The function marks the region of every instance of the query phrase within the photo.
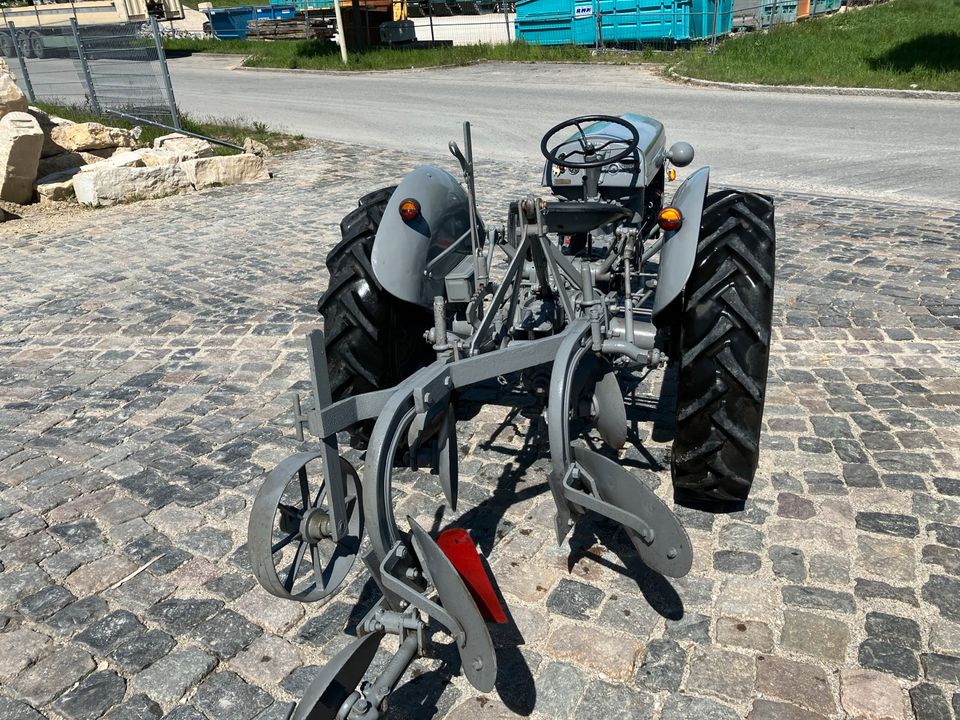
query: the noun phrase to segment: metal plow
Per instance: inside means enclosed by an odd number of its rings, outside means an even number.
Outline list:
[[[398,523],[391,500],[394,467],[426,468],[436,474],[449,507],[456,509],[458,460],[453,398],[458,389],[542,364],[545,357],[554,357],[547,410],[552,456],[549,486],[556,504],[556,539],[561,543],[581,516],[592,511],[622,526],[646,566],[671,578],[685,575],[692,565],[692,549],[686,533],[670,509],[641,481],[611,459],[569,440],[572,416],[589,418],[608,443],[624,443],[626,427],[623,399],[611,367],[589,352],[590,323],[581,319],[554,336],[509,346],[480,356],[457,360],[444,356],[391,389],[331,402],[322,332],[314,331],[307,338],[313,385],[312,402],[294,402],[298,438],[306,428],[320,438],[319,450],[291,455],[268,475],[253,505],[249,523],[248,543],[254,574],[265,590],[280,598],[310,603],[328,598],[342,587],[358,555],[365,528],[371,548],[362,560],[383,595],[357,626],[357,639],[338,654],[315,680],[293,714],[299,720],[372,719],[386,717],[389,697],[412,661],[430,653],[428,623],[432,620],[451,637],[459,653],[463,675],[482,693],[493,690],[497,677],[496,655],[487,623],[507,620],[490,579],[467,532],[446,530],[434,538],[410,517]],[[340,454],[336,435],[361,422],[376,417],[361,477]],[[400,647],[376,677],[364,679],[385,636],[397,635]]]
[[[622,527],[645,566],[666,576],[683,577],[693,565],[690,540],[674,514],[653,492],[614,459],[627,440],[627,421],[618,372],[677,362],[679,394],[672,471],[675,488],[715,502],[746,499],[757,463],[772,309],[773,208],[769,198],[731,190],[708,195],[709,168],[694,171],[663,207],[667,164],[687,165],[694,151],[686,142],[666,148],[662,125],[649,117],[578,116],[549,130],[540,143],[546,162],[542,181],[554,198],[521,197],[511,204],[505,226],[487,228],[477,214],[469,123],[464,123],[464,152],[449,144],[463,171],[464,185],[440,168],[421,165],[396,186],[368,193],[341,224],[342,241],[326,256],[332,280],[319,304],[330,338],[315,330],[307,338],[313,397],[294,400],[295,430],[301,441],[306,430],[319,439],[315,450],[291,456],[269,474],[251,509],[248,547],[256,579],[278,598],[311,603],[329,598],[343,586],[366,538],[364,565],[382,595],[358,626],[358,637],[329,663],[297,706],[295,718],[317,720],[384,718],[391,695],[413,660],[431,654],[428,640],[438,628],[451,637],[466,679],[481,692],[490,692],[497,682],[497,657],[487,623],[507,620],[489,573],[467,532],[450,528],[433,537],[409,517],[397,521],[392,478],[395,467],[430,470],[436,476],[448,507],[456,510],[458,489],[457,397],[462,390],[482,382],[519,377],[519,385],[543,402],[550,447],[549,489],[556,506],[555,531],[560,544],[584,515],[594,513]],[[361,476],[340,454],[339,434],[361,437],[366,449]],[[398,650],[380,670],[370,671],[380,644],[388,635],[396,636]],[[592,426],[608,450],[603,455],[576,439],[583,421]],[[425,339],[417,362],[401,368],[397,348]],[[551,138],[575,130],[558,145]]]

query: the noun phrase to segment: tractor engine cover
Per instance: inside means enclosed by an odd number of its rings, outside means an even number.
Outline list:
[[[638,114],[629,113],[619,116],[635,128],[640,138],[638,150],[631,156],[604,168],[599,179],[601,194],[605,197],[619,197],[634,190],[641,189],[651,184],[662,166],[666,154],[664,126],[657,120]],[[558,195],[573,198],[581,198],[585,175],[584,171],[555,165],[548,160],[545,165],[541,183]],[[585,137],[599,146],[608,141],[627,141],[630,136],[624,128],[608,122],[596,122],[584,128]],[[574,134],[560,146],[559,152],[566,154],[572,160],[583,161],[583,154],[578,132]],[[621,149],[622,145],[612,145],[608,151],[600,151],[609,157]]]
[[[469,197],[456,179],[444,170],[434,166],[421,166],[409,173],[395,190],[386,207],[374,241],[371,257],[374,276],[384,289],[401,300],[431,308],[434,296],[445,296],[445,276],[471,253]],[[401,217],[401,204],[407,200],[415,201],[419,209],[415,217]],[[485,236],[478,218],[478,233],[481,239]]]

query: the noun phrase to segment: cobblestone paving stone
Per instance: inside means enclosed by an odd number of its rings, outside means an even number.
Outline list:
[[[475,407],[461,426],[461,517],[489,558],[520,633],[498,635],[502,672],[498,692],[480,698],[458,673],[448,647],[418,664],[394,698],[393,718],[497,718],[528,714],[541,718],[948,718],[960,709],[960,259],[960,215],[952,211],[799,195],[778,196],[778,279],[774,337],[761,464],[750,503],[733,516],[679,510],[696,549],[691,575],[671,582],[645,571],[628,552],[626,539],[603,522],[583,522],[565,547],[554,547],[545,438],[538,421],[496,404]],[[337,239],[337,222],[362,192],[393,182],[422,158],[332,143],[274,162],[279,175],[268,184],[213,191],[78,215],[58,232],[35,233],[28,223],[7,223],[0,235],[0,718],[284,718],[318,667],[342,647],[353,602],[371,597],[361,574],[327,608],[277,601],[254,586],[244,544],[248,511],[265,471],[299,446],[291,435],[288,390],[308,388],[302,334],[319,325],[315,302],[326,282],[323,257]],[[669,498],[670,377],[639,383],[629,407],[638,431],[623,461]],[[509,198],[534,190],[538,168],[480,162],[478,184],[486,217],[499,221]],[[432,526],[442,497],[434,479],[407,473],[399,479],[399,509]]]

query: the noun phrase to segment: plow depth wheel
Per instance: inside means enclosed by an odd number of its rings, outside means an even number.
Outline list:
[[[254,501],[248,527],[248,550],[254,575],[265,590],[280,598],[311,602],[326,598],[338,590],[352,567],[360,548],[363,525],[358,474],[347,461],[340,458],[345,487],[346,531],[337,542],[331,537],[331,528],[335,520],[331,511],[326,480],[311,481],[307,472],[308,464],[317,460],[319,453],[299,453],[286,459],[268,474]]]
[[[775,249],[774,205],[769,197],[727,189],[707,196],[695,266],[686,287],[680,328],[680,351],[678,379],[677,425],[673,448],[672,470],[674,487],[678,499],[718,502],[746,501],[759,459],[759,446],[768,364],[772,317]]]

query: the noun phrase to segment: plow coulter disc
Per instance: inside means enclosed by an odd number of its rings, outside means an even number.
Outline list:
[[[594,387],[591,412],[594,424],[603,441],[613,449],[620,450],[626,442],[628,426],[623,396],[614,369],[605,359],[598,363],[598,369],[601,374]]]
[[[571,444],[574,421],[587,418],[594,426],[604,442],[614,450],[620,450],[626,441],[628,427],[623,397],[614,369],[609,361],[590,352],[586,339],[589,332],[589,324],[578,320],[568,332],[568,336],[558,351],[551,373],[547,415],[553,471],[561,478],[571,461]]]
[[[337,542],[332,539],[331,530],[336,520],[330,508],[327,481],[311,481],[307,472],[308,464],[318,459],[321,454],[308,452],[294,455],[286,459],[268,474],[254,501],[248,527],[248,549],[254,575],[263,588],[277,597],[305,602],[317,601],[330,596],[339,589],[350,570],[359,551],[363,528],[359,479],[355,470],[346,460],[340,458],[344,487],[346,518],[342,524],[347,530]]]

